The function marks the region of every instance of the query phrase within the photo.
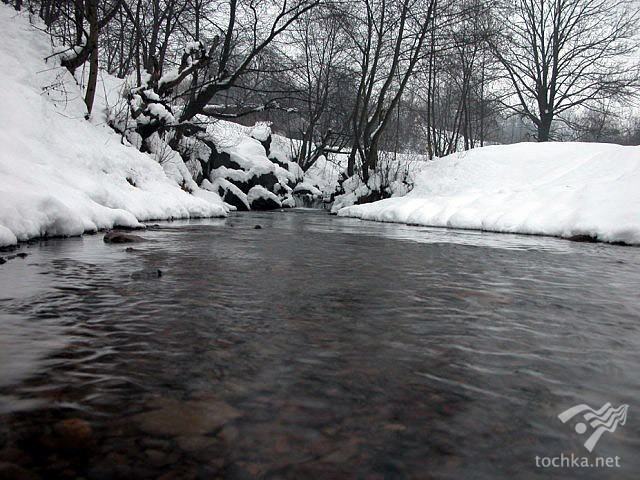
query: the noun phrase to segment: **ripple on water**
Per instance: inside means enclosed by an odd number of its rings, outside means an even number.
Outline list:
[[[47,319],[33,318],[23,315],[0,313],[0,414],[37,407],[43,403],[43,399],[24,399],[8,394],[10,387],[38,374],[44,370],[55,367],[59,362],[51,358],[54,353],[64,348],[69,342],[68,331],[58,318]]]
[[[100,236],[46,242],[33,250],[25,265],[39,293],[16,289],[0,296],[1,320],[0,389],[6,408],[33,407],[24,401],[41,401],[29,416],[6,414],[1,418],[21,439],[17,446],[35,452],[38,472],[91,477],[156,477],[170,469],[179,477],[251,477],[296,478],[387,477],[488,478],[536,477],[532,457],[583,448],[557,421],[556,414],[574,404],[630,403],[640,396],[640,381],[634,370],[640,360],[640,307],[635,296],[640,278],[640,250],[573,244],[558,240],[378,224],[305,213],[277,213],[238,215],[229,219],[165,225],[139,234],[153,241],[137,244],[135,253],[116,245],[104,245]],[[59,435],[59,420],[70,415],[88,422],[97,441],[81,452],[56,450],[47,435]],[[619,477],[634,471],[634,432],[640,431],[638,420],[629,414],[628,424],[603,441],[603,451],[623,455],[629,467]],[[12,281],[0,269],[0,286]],[[160,268],[163,276],[145,275]],[[69,425],[86,425],[74,417]]]

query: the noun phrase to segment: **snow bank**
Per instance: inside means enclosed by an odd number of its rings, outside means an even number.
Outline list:
[[[427,163],[416,177],[414,189],[406,196],[340,209],[339,215],[379,221],[504,232],[570,237],[576,235],[588,235],[601,241],[640,244],[640,147],[628,147],[606,144],[576,143],[523,143],[506,146],[492,146],[452,155]]]
[[[192,195],[182,190],[178,184],[167,177],[162,167],[148,156],[120,143],[120,138],[108,126],[92,124],[84,120],[85,110],[80,90],[71,76],[53,58],[47,66],[42,60],[51,53],[48,37],[28,24],[26,18],[5,5],[0,5],[0,29],[3,33],[0,48],[0,180],[0,247],[35,237],[49,235],[75,235],[119,225],[138,226],[140,221],[184,217],[223,216],[227,210],[217,195],[198,191]]]

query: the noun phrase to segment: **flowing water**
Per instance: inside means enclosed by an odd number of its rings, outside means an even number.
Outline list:
[[[104,244],[102,234],[34,242],[19,250],[30,255],[0,264],[0,474],[21,478],[292,478],[638,478],[640,471],[640,298],[640,249],[596,244],[578,244],[556,239],[380,224],[329,216],[319,212],[293,211],[235,215],[227,219],[163,224],[137,234],[147,241],[130,245]],[[602,436],[591,454],[582,446],[589,433],[578,434],[573,420],[563,424],[556,415],[582,403],[597,409],[606,403],[630,405],[625,423]],[[535,458],[561,456],[619,457],[619,468],[537,468]]]

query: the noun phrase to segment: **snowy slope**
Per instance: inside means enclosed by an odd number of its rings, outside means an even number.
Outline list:
[[[0,55],[0,246],[12,245],[18,241],[45,235],[74,235],[118,225],[135,226],[144,220],[225,215],[227,211],[216,194],[200,190],[189,195],[175,181],[168,178],[160,165],[150,157],[120,143],[120,138],[107,125],[94,125],[84,120],[85,110],[80,91],[72,77],[53,58],[47,65],[42,60],[52,52],[47,36],[30,26],[25,16],[0,3],[0,30],[2,34]]]
[[[492,146],[452,155],[427,163],[417,177],[415,189],[404,197],[387,199],[374,203],[344,208],[337,214],[371,220],[435,226],[567,237],[575,235],[588,235],[602,241],[640,244],[640,147],[625,147],[607,144],[567,143],[523,143],[506,146]]]

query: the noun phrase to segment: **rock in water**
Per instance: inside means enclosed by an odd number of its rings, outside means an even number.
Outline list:
[[[107,243],[119,244],[120,243],[135,243],[145,241],[142,237],[135,235],[129,234],[119,231],[114,230],[105,234],[104,238],[104,242]]]
[[[224,202],[236,207],[238,211],[248,211],[249,209],[246,202],[240,196],[230,189],[224,190],[222,196]]]
[[[151,269],[134,272],[130,275],[132,279],[140,280],[144,280],[158,278],[162,277],[163,273],[162,270],[155,268],[157,269]]]
[[[573,235],[569,237],[567,237],[568,240],[576,242],[581,242],[596,243],[597,239],[594,237],[589,235],[583,234],[576,234],[578,235]]]
[[[160,398],[151,401],[149,405],[153,410],[135,415],[131,420],[140,426],[143,431],[149,434],[175,437],[204,435],[217,430],[229,422],[241,416],[241,412],[220,399],[210,399],[206,401],[181,401],[169,398]]]
[[[70,418],[57,422],[54,426],[54,435],[53,440],[55,441],[54,446],[70,450],[79,450],[88,448],[92,446],[94,442],[92,428],[88,422],[79,418]]]
[[[269,210],[273,210],[281,208],[281,204],[272,198],[268,197],[259,196],[251,199],[250,204],[252,210],[264,211]]]

